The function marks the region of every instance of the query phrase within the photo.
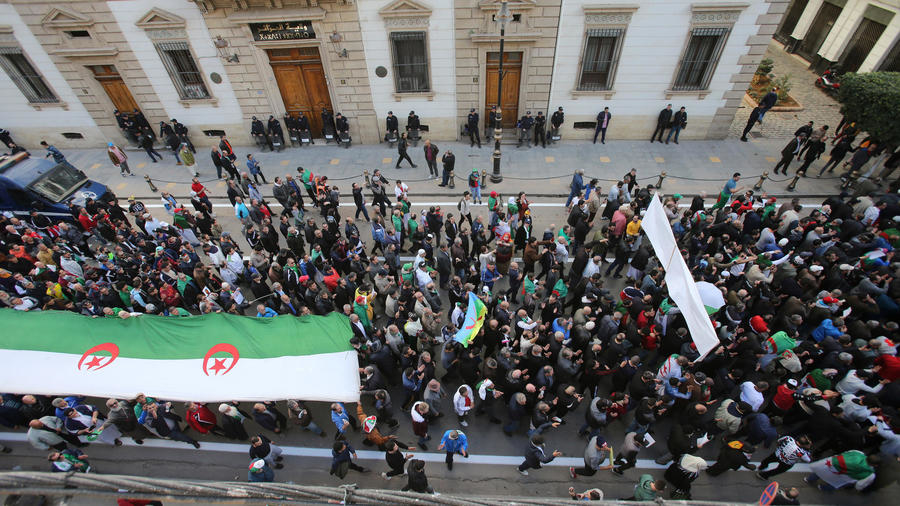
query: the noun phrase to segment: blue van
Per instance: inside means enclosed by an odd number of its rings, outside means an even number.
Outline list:
[[[87,197],[99,201],[106,201],[110,196],[105,185],[89,179],[84,173],[67,162],[59,163],[50,160],[30,158],[27,152],[21,152],[10,156],[0,156],[0,212],[13,214],[21,217],[28,216],[32,208],[55,220],[74,220],[69,211],[68,201],[83,206]]]

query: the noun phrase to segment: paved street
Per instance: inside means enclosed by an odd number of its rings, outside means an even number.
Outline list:
[[[782,147],[798,127],[810,121],[814,121],[816,127],[829,124],[832,134],[841,119],[840,104],[829,95],[815,86],[815,81],[819,76],[807,68],[809,64],[798,55],[786,53],[781,44],[773,39],[769,44],[765,57],[773,60],[773,73],[777,77],[790,75],[792,88],[789,93],[804,109],[800,111],[770,111],[764,117],[764,124],[755,126],[748,137],[758,139],[782,139]],[[745,126],[750,113],[755,106],[745,97],[743,104],[736,115],[729,131],[729,137],[736,138],[740,136]]]
[[[568,424],[545,433],[548,449],[558,448],[565,454],[543,470],[532,470],[529,477],[520,476],[514,468],[520,462],[526,441],[523,428],[513,439],[503,435],[498,425],[491,424],[483,417],[471,417],[470,426],[464,429],[469,438],[472,459],[457,458],[453,471],[447,470],[436,447],[444,430],[459,427],[450,408],[450,398],[442,403],[447,414],[431,427],[429,453],[415,447],[411,451],[428,462],[426,469],[430,483],[438,492],[460,494],[565,497],[569,485],[579,490],[600,487],[609,499],[629,496],[638,476],[647,472],[661,478],[664,468],[652,461],[664,452],[670,424],[662,422],[654,426],[654,435],[660,442],[641,453],[637,468],[625,472],[623,478],[604,471],[591,478],[569,479],[568,465],[580,466],[586,440],[574,435],[584,419],[585,405],[567,416]],[[128,439],[123,449],[93,444],[86,451],[99,472],[158,477],[246,481],[247,444],[189,433],[203,443],[199,451],[179,442],[148,440],[139,448]],[[326,403],[310,403],[315,421],[328,432],[329,438],[320,438],[294,427],[284,435],[266,434],[285,449],[285,469],[276,471],[276,480],[311,485],[337,486],[342,482],[328,473],[330,458],[329,449],[334,432]],[[694,499],[736,502],[755,502],[767,482],[758,481],[750,471],[742,470],[714,478],[703,475],[693,484]],[[837,504],[860,505],[870,501],[887,501],[888,494],[897,491],[893,487],[867,498],[851,491],[824,494],[802,483],[804,466],[796,466],[792,471],[777,478],[783,486],[798,486],[803,504]],[[349,440],[360,452],[361,465],[371,468],[373,473],[361,475],[351,471],[344,483],[357,483],[360,487],[400,489],[406,481],[399,477],[387,482],[379,476],[387,468],[382,454],[362,445],[362,433],[353,433]],[[0,469],[47,470],[46,455],[22,442],[22,433],[0,432],[0,441],[15,449],[12,454],[0,454]],[[563,221],[564,211],[559,199],[539,198],[533,207],[536,232]],[[226,202],[218,202],[216,209],[223,227],[245,246],[239,225]],[[615,450],[622,445],[625,423],[613,423],[603,433]],[[449,197],[419,198],[414,209],[441,202],[446,212],[454,212],[455,203]],[[408,416],[394,413],[402,422],[396,434],[407,443],[415,443]],[[700,451],[699,455],[714,463],[718,449],[713,443]],[[153,215],[166,219],[160,204],[145,199]],[[622,288],[623,282],[609,277],[606,287],[615,294]],[[753,457],[756,462],[767,456],[772,449],[760,448]],[[396,387],[390,391],[397,404],[402,403],[402,391]],[[252,422],[246,422],[250,435],[264,430]],[[371,245],[369,229],[363,222],[360,228],[366,241]],[[366,412],[373,411],[371,397],[363,397]],[[506,287],[506,281],[501,278],[496,288]],[[444,386],[451,393],[456,383]],[[486,214],[484,207],[478,207],[476,213]],[[341,213],[346,217],[353,204]],[[812,204],[815,199],[803,199]]]

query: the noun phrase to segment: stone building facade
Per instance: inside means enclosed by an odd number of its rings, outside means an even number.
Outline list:
[[[498,0],[106,0],[4,0],[0,2],[0,105],[5,127],[28,146],[45,139],[61,147],[97,147],[109,140],[123,141],[112,111],[139,109],[153,125],[173,118],[190,127],[195,144],[210,144],[224,131],[235,144],[249,144],[250,117],[305,113],[318,136],[322,108],[347,116],[355,142],[376,143],[384,137],[386,112],[392,111],[404,126],[407,114],[414,110],[435,140],[457,139],[471,109],[479,113],[483,124],[500,91],[505,129],[528,111],[549,115],[561,106],[565,111],[564,139],[592,138],[597,113],[608,106],[614,117],[607,136],[614,139],[650,138],[658,111],[668,103],[688,108],[689,125],[682,138],[723,138],[767,43],[781,21],[789,0],[724,0],[710,3],[675,0],[509,0],[512,17],[505,31],[503,90],[498,90],[500,35],[495,16],[501,4]]]
[[[845,71],[861,72],[882,71],[900,71],[900,0],[869,1],[865,0],[792,0],[784,17],[774,37],[784,43],[787,50],[796,53],[811,63],[810,67],[820,72],[831,66],[836,66]]]

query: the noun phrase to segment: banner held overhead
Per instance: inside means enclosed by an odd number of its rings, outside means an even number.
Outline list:
[[[652,245],[661,265],[665,272],[665,279],[669,295],[684,316],[691,336],[702,358],[718,345],[719,341],[692,276],[681,254],[658,196],[655,193],[641,223],[642,227]]]
[[[102,397],[131,398],[141,392],[166,400],[207,402],[293,399],[354,402],[359,400],[358,356],[349,343],[352,333],[347,318],[337,313],[325,316],[257,318],[219,313],[183,318],[144,315],[127,318],[93,318],[62,311],[24,312],[0,308],[0,325],[4,330],[0,342],[0,359],[7,365],[0,373],[0,382],[7,392],[54,395],[63,393]]]

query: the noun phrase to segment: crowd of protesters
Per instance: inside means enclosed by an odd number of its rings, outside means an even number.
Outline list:
[[[334,440],[331,472],[342,479],[349,470],[369,471],[357,464],[352,431],[362,429],[362,443],[385,452],[385,479],[406,474],[406,490],[430,492],[423,461],[404,451],[416,446],[428,452],[434,424],[446,414],[456,415],[456,428],[445,431],[435,449],[446,452],[446,467],[452,471],[455,455],[469,457],[468,443],[500,432],[523,441],[523,476],[560,455],[545,446],[545,440],[584,437],[584,466],[568,470],[573,481],[605,471],[621,475],[636,465],[637,456],[656,439],[667,452],[657,460],[669,466],[661,476],[641,475],[632,498],[646,501],[666,492],[675,498],[691,498],[691,483],[703,472],[715,476],[740,467],[755,469],[750,457],[765,457],[757,476],[767,480],[799,462],[811,462],[808,482],[828,491],[847,486],[870,492],[892,483],[899,453],[900,359],[896,358],[900,292],[894,250],[900,240],[898,190],[836,195],[811,208],[747,191],[736,172],[716,198],[665,196],[664,210],[692,275],[721,289],[725,305],[710,315],[721,344],[701,358],[681,313],[669,296],[663,269],[640,225],[656,189],[638,184],[634,169],[607,190],[575,171],[564,225],[534,232],[531,203],[524,191],[508,197],[491,190],[484,213],[477,172],[455,209],[411,210],[407,186],[376,171],[366,187],[353,183],[356,218],[341,215],[339,188],[305,167],[273,179],[270,204],[248,156],[249,174],[226,168],[228,198],[241,225],[241,238],[222,230],[204,185],[194,178],[189,207],[163,191],[164,216],[135,198],[71,205],[71,220],[56,222],[34,210],[28,218],[0,217],[0,305],[22,311],[61,310],[92,317],[127,318],[140,314],[180,317],[219,312],[261,317],[345,314],[350,321],[362,379],[362,400],[353,411],[338,402],[331,406]],[[28,442],[49,454],[53,470],[90,470],[81,448],[90,443],[122,444],[119,436],[167,438],[200,447],[191,432],[251,442],[248,480],[271,481],[284,458],[266,433],[281,434],[291,423],[325,437],[302,400],[211,406],[190,402],[181,407],[148,395],[107,400],[105,410],[75,395],[53,398],[15,393],[2,395],[0,424],[28,428]],[[453,339],[463,322],[471,292],[486,305],[488,318],[468,347]],[[468,431],[473,415],[501,425],[495,430]],[[612,442],[605,429],[616,423],[624,425],[625,440]],[[390,432],[409,427],[418,440],[406,443]],[[599,488],[576,494],[573,499],[602,499]],[[245,422],[252,419],[264,430],[250,439]],[[798,503],[796,488],[779,496],[787,503]],[[361,213],[371,234],[363,235],[356,222]],[[234,156],[224,137],[222,156]]]

